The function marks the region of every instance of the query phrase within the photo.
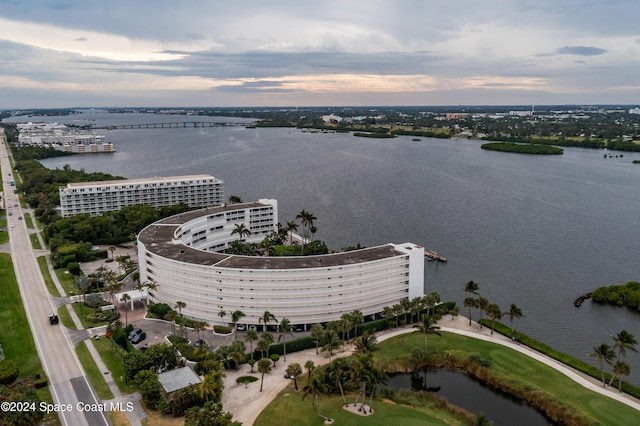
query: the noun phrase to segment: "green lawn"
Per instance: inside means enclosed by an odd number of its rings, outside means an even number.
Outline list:
[[[79,292],[75,285],[75,277],[71,274],[64,268],[59,268],[54,270],[55,273],[62,287],[67,295],[71,296],[75,294],[79,294]]]
[[[25,213],[24,216],[24,220],[28,229],[32,229],[34,228],[32,219],[30,213]]]
[[[33,249],[39,250],[43,248],[42,247],[38,238],[37,239],[37,234],[31,234],[29,235]]]
[[[321,414],[334,420],[334,425],[350,425],[384,426],[391,425],[414,426],[449,425],[464,425],[464,423],[441,411],[395,404],[390,402],[384,402],[374,398],[372,405],[374,412],[373,416],[360,416],[342,409],[343,401],[339,394],[334,396],[321,395],[318,400]],[[292,383],[284,391],[280,392],[271,404],[259,415],[254,424],[256,426],[284,426],[315,425],[320,426],[324,425],[324,421],[313,408],[312,398],[308,397],[303,400],[301,392],[296,392]],[[249,390],[257,392],[259,388],[259,384]],[[346,401],[353,401],[356,397],[350,396]]]
[[[67,308],[67,305],[64,305],[58,308],[58,315],[61,322],[64,326],[68,328],[73,330],[77,330],[77,328],[71,317],[71,316]]]
[[[97,393],[100,399],[104,400],[113,399],[114,396],[106,382],[104,376],[96,364],[89,351],[86,342],[81,342],[76,347],[76,352],[86,374]]]
[[[520,353],[505,347],[487,342],[450,333],[443,332],[441,336],[429,336],[428,341],[429,352],[445,352],[464,358],[475,351],[491,362],[490,371],[503,378],[516,388],[527,388],[546,393],[553,398],[570,405],[593,424],[612,425],[629,425],[632,419],[639,418],[640,413],[628,406],[586,389],[555,370]],[[408,356],[413,348],[424,347],[424,335],[414,333],[396,337],[380,344],[381,350],[376,352],[374,356],[378,365],[394,364],[399,366],[399,360]]]
[[[123,361],[123,357],[121,349],[115,347],[115,344],[109,339],[101,336],[99,340],[94,340],[94,345],[98,351],[104,363],[111,373],[115,382],[119,389],[124,394],[128,394],[137,390],[125,382],[124,366]]]
[[[38,256],[37,260],[42,274],[47,288],[50,294],[57,297],[60,297],[60,294],[50,274],[46,259],[44,256]]]
[[[7,226],[7,221],[5,217],[6,211],[4,210],[0,210],[0,229],[6,229],[8,225]],[[0,244],[9,242],[9,237],[8,228],[7,230],[1,231],[0,232]]]

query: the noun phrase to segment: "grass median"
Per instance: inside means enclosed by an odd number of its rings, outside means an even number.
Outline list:
[[[97,393],[100,399],[105,400],[113,399],[114,396],[106,382],[103,374],[98,367],[86,346],[91,343],[81,342],[76,347],[76,352],[86,374]]]
[[[47,288],[50,294],[57,297],[60,297],[60,294],[50,274],[46,259],[44,256],[38,256],[37,260]]]

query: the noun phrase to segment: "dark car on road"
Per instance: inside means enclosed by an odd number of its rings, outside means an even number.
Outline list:
[[[141,329],[137,328],[136,328],[129,334],[128,339],[132,342],[130,343],[136,344],[142,341],[146,338],[146,334]]]
[[[57,315],[51,314],[53,315],[49,315],[49,319],[50,325],[55,325],[59,323],[59,317]]]

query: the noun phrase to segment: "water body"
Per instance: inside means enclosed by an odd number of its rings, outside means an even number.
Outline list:
[[[480,293],[506,310],[514,302],[526,316],[514,323],[517,329],[560,350],[595,365],[589,354],[597,344],[611,342],[610,335],[625,329],[640,339],[640,316],[622,308],[595,305],[588,301],[579,309],[573,307],[574,298],[597,287],[640,280],[640,166],[631,162],[640,159],[640,153],[624,153],[624,157],[603,159],[603,151],[568,147],[562,156],[531,156],[480,150],[481,142],[463,139],[368,139],[345,134],[305,133],[295,129],[248,129],[241,127],[122,130],[103,131],[109,141],[114,143],[118,153],[44,159],[46,167],[61,167],[65,164],[88,171],[102,171],[131,178],[206,173],[224,179],[226,195],[237,195],[246,201],[272,197],[279,201],[279,220],[285,224],[304,208],[317,216],[318,237],[335,249],[359,243],[369,246],[390,242],[414,242],[436,251],[450,260],[447,264],[426,262],[425,292],[438,291],[444,300],[455,300],[461,305],[465,295],[462,288],[469,279],[480,283]],[[164,117],[144,114],[95,114],[82,117],[104,124],[117,124],[177,121],[177,116]],[[640,386],[640,355],[631,352],[626,358],[633,368],[629,381]],[[71,117],[45,117],[50,121],[70,122]]]
[[[499,425],[540,426],[553,425],[554,423],[530,406],[522,403],[510,395],[491,389],[485,385],[466,374],[440,369],[429,369],[426,373],[426,385],[427,389],[439,396],[444,397],[452,404],[475,414],[485,413],[488,419]],[[398,374],[390,377],[386,385],[397,390],[402,389],[425,390],[425,373],[421,372],[417,374]]]

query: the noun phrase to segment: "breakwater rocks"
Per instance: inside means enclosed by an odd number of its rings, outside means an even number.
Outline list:
[[[576,307],[580,307],[585,300],[590,298],[592,293],[590,292],[588,293],[587,293],[578,297],[574,302],[574,306]]]

